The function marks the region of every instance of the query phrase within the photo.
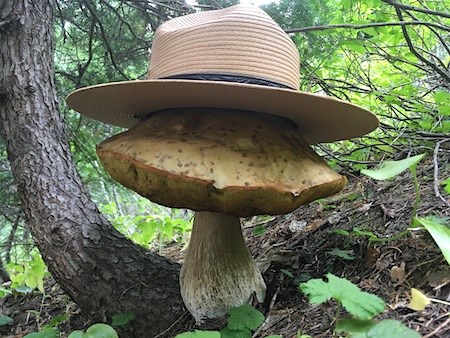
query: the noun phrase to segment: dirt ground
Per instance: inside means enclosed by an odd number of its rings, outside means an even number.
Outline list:
[[[286,338],[295,337],[298,332],[316,337],[334,337],[333,328],[336,312],[336,304],[332,302],[317,306],[309,305],[305,296],[299,292],[298,284],[311,278],[321,278],[328,272],[348,279],[365,291],[373,293],[384,299],[389,306],[379,318],[396,318],[425,337],[450,337],[450,306],[434,303],[421,312],[416,312],[408,308],[411,287],[419,289],[429,297],[450,301],[450,269],[433,240],[425,230],[405,231],[410,224],[412,207],[414,200],[414,187],[410,173],[404,173],[394,180],[378,182],[348,174],[350,183],[342,193],[327,199],[315,202],[287,215],[268,218],[252,218],[244,221],[244,231],[250,248],[264,276],[268,289],[265,303],[257,306],[266,316],[266,320],[254,337],[264,337],[270,334],[279,334]],[[21,337],[23,333],[33,331],[59,315],[68,314],[59,327],[66,332],[85,327],[89,324],[55,282],[49,279],[46,286],[47,295],[10,296],[0,301],[3,314],[14,318],[19,325],[0,327],[0,336]],[[432,159],[421,163],[419,174],[421,188],[420,205],[417,212],[419,216],[438,216],[450,219],[450,209],[435,193],[434,165]],[[448,159],[440,162],[440,170],[438,174],[441,179],[450,176],[450,164]],[[166,255],[177,260],[182,260],[178,247],[166,249]],[[187,315],[180,319],[187,330],[193,329],[193,322]],[[343,258],[335,253],[346,253],[349,257]],[[165,336],[174,336],[175,332],[167,332]],[[350,234],[346,235],[338,230],[347,230]],[[377,239],[369,241],[369,235]]]

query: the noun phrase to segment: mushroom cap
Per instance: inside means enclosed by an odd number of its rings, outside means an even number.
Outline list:
[[[213,211],[242,217],[260,214],[285,214],[304,204],[340,191],[346,184],[346,178],[333,171],[310,147],[302,137],[296,126],[286,119],[261,113],[218,109],[176,109],[155,113],[140,122],[127,131],[107,139],[97,146],[97,153],[103,165],[113,178],[125,186],[156,203],[171,207],[188,208],[197,211]]]

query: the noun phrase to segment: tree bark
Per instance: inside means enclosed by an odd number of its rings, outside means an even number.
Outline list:
[[[185,312],[179,289],[179,265],[134,245],[115,230],[102,216],[87,194],[77,173],[68,146],[65,127],[59,115],[54,83],[53,52],[53,2],[49,0],[3,0],[0,6],[0,132],[5,141],[12,170],[27,220],[31,227],[33,237],[52,275],[82,310],[94,320],[109,322],[114,314],[133,312],[137,317],[124,337],[152,337],[165,330]]]

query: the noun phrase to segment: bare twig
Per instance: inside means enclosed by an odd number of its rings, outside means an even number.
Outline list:
[[[154,337],[154,338],[158,338],[163,336],[168,332],[178,323],[184,318],[188,315],[188,312],[186,311],[165,330],[159,334]]]
[[[437,142],[435,147],[433,156],[434,172],[434,188],[435,196],[441,199],[444,203],[446,205],[450,208],[450,203],[440,194],[439,187],[439,174],[438,176],[439,170],[438,157],[439,149],[442,143],[450,141],[450,138],[446,138]]]
[[[444,329],[444,332],[448,330],[447,325],[450,324],[450,316],[446,321],[440,324],[435,330],[428,334],[422,337],[424,338],[428,338],[432,337],[436,334],[442,329]]]

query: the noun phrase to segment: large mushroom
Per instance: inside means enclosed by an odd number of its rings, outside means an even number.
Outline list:
[[[188,208],[195,211],[192,235],[180,276],[181,294],[187,307],[198,323],[207,318],[215,318],[225,314],[228,309],[248,302],[255,293],[259,302],[264,301],[266,287],[264,281],[253,260],[242,235],[240,217],[262,214],[284,214],[316,199],[330,195],[342,189],[346,183],[346,178],[334,172],[309,146],[293,123],[284,118],[260,113],[233,110],[192,108],[167,110],[154,113],[127,131],[102,142],[96,149],[103,165],[113,178],[154,202],[170,207]]]

